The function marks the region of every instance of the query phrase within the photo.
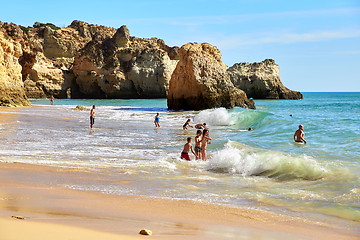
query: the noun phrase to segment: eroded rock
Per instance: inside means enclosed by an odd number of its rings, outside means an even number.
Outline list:
[[[227,67],[222,61],[220,51],[215,47],[209,44],[205,43],[200,44],[196,43],[189,43],[182,46],[179,51],[179,56],[180,60],[177,65],[171,77],[169,91],[167,99],[169,109],[174,110],[196,110],[220,107],[232,108],[236,106],[247,108],[255,108],[254,102],[248,99],[246,95],[242,90],[235,88],[226,71]]]
[[[237,63],[235,64],[227,70],[231,80],[236,87],[243,90],[249,98],[260,99],[302,99],[303,97],[300,92],[290,90],[283,85],[280,78],[279,73],[279,66],[271,59],[267,59],[263,61],[258,63]]]

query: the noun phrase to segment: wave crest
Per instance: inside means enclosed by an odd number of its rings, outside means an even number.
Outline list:
[[[273,151],[257,149],[235,142],[229,141],[224,148],[212,154],[206,165],[206,170],[219,173],[239,174],[243,176],[262,176],[272,178],[279,180],[292,180],[296,179],[313,180],[318,180],[328,175],[332,171],[329,168],[312,158],[307,156],[299,156]]]

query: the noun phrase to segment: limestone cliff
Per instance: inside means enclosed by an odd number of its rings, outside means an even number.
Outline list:
[[[112,28],[84,23],[79,21],[73,21],[71,25],[66,28],[61,28],[56,30],[46,26],[38,28],[30,28],[24,36],[23,47],[24,53],[20,61],[23,68],[22,73],[22,77],[24,82],[26,93],[28,97],[37,98],[48,97],[52,95],[59,98],[65,98],[67,94],[68,89],[78,89],[74,81],[74,76],[70,69],[78,53],[87,43],[93,39],[103,40],[112,36],[116,30]],[[76,91],[73,91],[74,97],[76,97]]]
[[[167,99],[168,103],[168,108],[174,110],[197,110],[218,107],[222,107],[231,108],[235,106],[239,106],[249,108],[255,108],[254,102],[248,99],[246,95],[242,90],[235,88],[226,72],[227,67],[222,61],[220,51],[215,47],[206,43],[201,44],[195,43],[189,43],[182,46],[179,51],[179,56],[180,60],[177,65],[171,77],[169,91]]]
[[[256,99],[302,99],[303,97],[300,92],[290,90],[283,85],[280,78],[279,73],[279,66],[271,59],[267,59],[263,61],[258,63],[237,63],[235,64],[227,70],[231,80],[237,88],[242,89],[246,93],[248,97]]]
[[[19,59],[22,55],[22,51],[21,44],[13,39],[8,34],[7,30],[11,31],[11,26],[0,22],[0,106],[24,106],[31,105],[27,98],[24,91],[21,70],[23,69],[19,63]]]
[[[71,69],[74,74],[76,84],[79,86],[79,91],[84,97],[97,98],[165,98],[167,94],[169,80],[177,62],[177,47],[171,48],[166,45],[162,40],[154,38],[150,39],[143,39],[129,36],[129,31],[126,26],[121,26],[117,31],[112,38],[101,41],[95,39],[91,41],[84,47],[79,55],[75,60]]]

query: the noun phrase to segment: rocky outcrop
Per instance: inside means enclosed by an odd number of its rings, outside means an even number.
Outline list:
[[[25,95],[21,72],[22,68],[19,62],[19,58],[23,55],[21,44],[10,37],[6,30],[12,31],[12,29],[6,25],[0,22],[0,106],[25,106],[30,105],[30,103]]]
[[[73,21],[71,25],[66,28],[62,28],[55,30],[47,26],[36,28],[32,28],[27,32],[25,40],[23,44],[24,54],[20,60],[22,67],[23,79],[27,96],[34,98],[39,98],[48,97],[52,95],[58,98],[67,98],[66,92],[70,89],[78,89],[74,81],[74,75],[70,70],[78,53],[86,44],[94,39],[103,40],[109,38],[115,33],[115,29],[102,26],[94,25],[78,21]],[[78,95],[76,91],[72,91],[75,97]]]
[[[20,68],[23,87],[27,96],[31,98],[41,98],[53,96],[57,98],[66,98],[69,91],[72,98],[166,98],[169,80],[178,60],[178,47],[168,47],[163,40],[154,38],[146,39],[131,37],[128,29],[124,26],[118,29],[89,24],[79,21],[73,21],[70,26],[63,28],[58,28],[52,24],[35,24],[33,28],[26,28],[12,24],[6,24],[2,29],[13,40],[19,43],[21,54],[17,57]]]
[[[182,46],[179,51],[179,55],[180,59],[171,77],[169,91],[167,99],[169,109],[174,110],[198,110],[217,107],[222,107],[231,108],[235,106],[239,106],[247,108],[255,108],[254,102],[248,99],[246,95],[242,90],[235,88],[226,72],[227,67],[222,61],[220,51],[215,47],[209,44],[205,43],[200,44],[196,43],[189,43]]]
[[[155,38],[149,39],[142,39],[129,36],[129,31],[126,26],[122,26],[117,31],[112,38],[107,39],[104,41],[93,40],[87,44],[76,59],[71,69],[74,74],[75,82],[79,87],[79,91],[84,97],[91,98],[165,98],[167,94],[169,82],[172,73],[175,68],[177,61],[177,47],[171,48],[165,45],[163,41]]]
[[[227,70],[231,80],[236,87],[243,90],[249,98],[260,99],[302,99],[303,97],[300,92],[290,90],[283,85],[280,78],[279,73],[279,66],[271,59],[267,59],[263,61],[258,63],[237,63],[235,64]]]

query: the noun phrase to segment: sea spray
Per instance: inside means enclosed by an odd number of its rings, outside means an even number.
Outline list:
[[[250,147],[240,143],[229,141],[224,147],[224,148],[212,154],[206,167],[208,171],[223,173],[238,174],[244,176],[264,176],[281,180],[303,179],[306,180],[315,180],[320,179],[328,175],[331,170],[324,165],[312,158],[307,156],[298,156],[275,151],[263,150]]]

